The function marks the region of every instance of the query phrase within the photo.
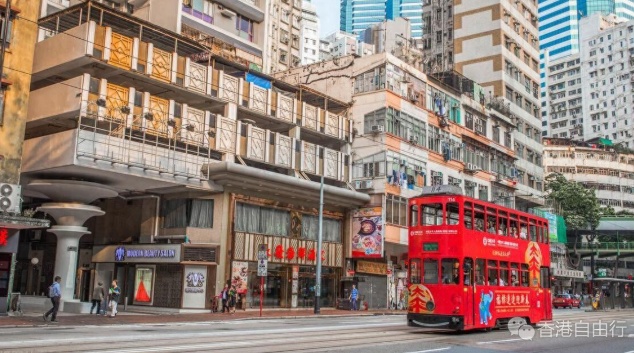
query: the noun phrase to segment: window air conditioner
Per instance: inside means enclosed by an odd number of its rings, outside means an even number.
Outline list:
[[[385,129],[383,125],[374,125],[371,127],[371,131],[373,132],[380,133],[385,131]]]
[[[0,184],[0,212],[5,213],[21,213],[21,186],[13,184]]]
[[[228,18],[232,18],[236,16],[236,13],[228,9],[224,8],[221,11],[221,15]]]

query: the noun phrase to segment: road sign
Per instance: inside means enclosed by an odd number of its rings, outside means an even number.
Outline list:
[[[265,244],[260,244],[258,248],[258,276],[265,277],[267,276],[267,265],[268,261],[267,252],[267,245]]]

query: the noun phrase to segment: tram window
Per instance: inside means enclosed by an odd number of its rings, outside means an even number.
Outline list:
[[[447,219],[446,224],[451,225],[458,225],[459,223],[459,207],[457,203],[449,203],[446,205],[446,209]]]
[[[463,283],[466,287],[472,284],[473,274],[473,269],[474,271],[473,264],[473,259],[471,258],[466,258],[464,259],[463,268]]]
[[[412,205],[410,208],[410,226],[418,226],[419,214],[419,209],[418,205]]]
[[[541,288],[550,288],[550,269],[547,267],[541,267],[540,272],[540,282]]]
[[[421,283],[420,272],[420,259],[410,259],[410,284],[419,284]]]
[[[484,274],[485,266],[485,260],[481,259],[476,259],[475,275],[476,285],[484,285],[485,283],[485,278]]]
[[[490,285],[498,285],[499,281],[499,277],[497,265],[497,261],[493,260],[488,260],[487,265],[487,283]]]
[[[543,242],[546,243],[546,244],[550,242],[550,236],[547,223],[545,224],[542,229],[543,238]]]
[[[423,267],[424,275],[423,283],[432,284],[438,284],[438,261],[435,259],[425,259],[423,263]]]
[[[484,207],[479,205],[475,205],[475,211],[474,215],[475,229],[479,231],[485,231],[484,220]]]
[[[487,208],[487,229],[488,233],[495,234],[497,233],[496,228],[497,230],[497,225],[496,210],[491,208]]]
[[[443,211],[442,204],[438,203],[434,204],[427,204],[423,206],[423,225],[442,225],[443,215]]]
[[[459,263],[458,259],[450,258],[441,260],[441,264],[442,284],[459,284],[460,282]]]
[[[529,232],[531,242],[532,241],[536,241],[537,239],[536,229],[535,220],[530,219]]]
[[[536,234],[537,243],[538,242],[543,242],[542,231],[541,221],[537,221]]]
[[[464,224],[465,228],[469,229],[473,229],[473,218],[472,220],[473,214],[472,203],[467,201],[464,205]]]
[[[528,265],[526,264],[521,264],[521,277],[520,282],[522,287],[528,287],[529,285],[529,280]]]
[[[504,286],[508,286],[509,284],[509,263],[505,261],[501,261],[500,264],[500,278],[499,285]]]
[[[518,264],[516,263],[511,263],[511,279],[510,286],[519,286],[519,271]]]
[[[525,217],[520,217],[520,225],[519,234],[520,238],[526,240],[527,238],[527,222]]]
[[[517,238],[518,236],[518,231],[519,227],[518,223],[518,219],[517,215],[513,214],[510,215],[509,230],[509,236]]]
[[[508,227],[508,216],[507,212],[500,211],[498,215],[498,226],[499,224],[498,231],[498,235],[500,235],[507,236],[508,232],[507,225]]]

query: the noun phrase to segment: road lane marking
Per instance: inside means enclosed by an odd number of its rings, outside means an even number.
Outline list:
[[[491,341],[477,342],[477,344],[481,344],[482,345],[487,344],[502,343],[516,341],[521,341],[524,339],[518,338],[514,338],[516,339],[511,339],[499,340]]]
[[[231,348],[236,348],[241,347],[245,348],[264,345],[290,343],[298,343],[298,337],[288,337],[284,338],[260,339],[252,341],[238,341],[216,342],[202,343],[186,345],[154,346],[156,347],[139,347],[121,348],[113,350],[107,350],[89,351],[86,353],[139,353],[163,351],[182,351],[205,350],[218,349],[230,347]],[[449,349],[452,347],[445,347],[447,348],[433,349],[416,352],[416,353],[441,351]],[[367,339],[366,334],[357,334],[358,337],[352,337],[353,340],[358,340]],[[299,340],[303,344],[310,344],[319,343],[319,341],[313,340],[303,341]],[[346,336],[346,340],[350,338],[350,336]],[[426,340],[433,340],[432,337]]]
[[[422,353],[435,352],[447,350],[451,349],[453,347],[442,347],[444,348],[439,348],[426,350],[411,352],[406,352],[409,353]],[[628,353],[627,351],[626,353]]]
[[[333,326],[311,327],[267,329],[255,330],[241,330],[220,332],[216,331],[206,332],[188,333],[188,337],[206,337],[231,336],[271,334],[298,333],[328,331],[335,331],[338,329],[358,329],[374,327],[401,326],[405,326],[405,323],[378,323],[376,324],[339,325]],[[99,343],[106,343],[111,341],[111,337],[98,337],[68,338],[45,339],[39,340],[24,340],[8,341],[4,340],[0,342],[0,348],[5,348],[25,346],[34,346],[59,344],[86,343],[90,342]],[[118,341],[131,341],[178,338],[182,338],[182,333],[159,333],[161,334],[141,335],[131,335],[117,337]]]

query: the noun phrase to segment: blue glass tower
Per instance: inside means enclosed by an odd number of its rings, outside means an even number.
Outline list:
[[[422,0],[341,0],[340,7],[340,30],[350,33],[358,34],[370,26],[386,20],[391,20],[400,17],[406,18],[410,21],[412,34],[412,38],[422,38]]]
[[[634,19],[634,0],[539,0],[538,8],[539,16],[539,30],[540,50],[546,53],[551,60],[578,52],[579,48],[579,31],[578,24],[581,17],[589,16],[595,13],[612,14],[628,19]]]
[[[610,14],[615,14],[619,17],[630,19],[634,19],[634,1],[630,0],[578,0],[578,5],[580,16],[587,16],[596,13],[600,13],[605,15]]]

